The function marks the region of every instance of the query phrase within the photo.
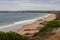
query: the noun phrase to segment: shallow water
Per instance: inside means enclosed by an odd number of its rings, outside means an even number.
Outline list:
[[[0,13],[0,26],[10,24],[20,21],[27,20],[35,18],[40,17],[47,14],[48,13]]]
[[[0,31],[6,31],[4,32],[11,31],[15,31],[20,28],[24,25],[28,24],[32,24],[31,23],[36,21],[36,19],[39,19],[43,17],[44,15],[46,17],[48,13],[0,13]]]

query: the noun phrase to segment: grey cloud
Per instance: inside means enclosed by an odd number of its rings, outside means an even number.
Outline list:
[[[14,1],[9,0],[11,1],[7,0],[9,1],[5,0],[7,1],[2,1],[0,0],[0,10],[13,10],[11,11],[16,10],[14,11],[19,10],[60,10],[59,8],[60,6],[55,4],[55,3],[59,1],[60,0],[50,0],[46,1],[48,0],[44,1],[40,0],[34,0],[36,1],[32,0],[19,0],[17,1],[18,0]]]

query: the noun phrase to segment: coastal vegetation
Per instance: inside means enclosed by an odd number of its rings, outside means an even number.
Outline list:
[[[42,29],[41,28],[39,32],[48,32],[54,29],[55,28],[56,28],[60,27],[60,21],[56,20],[48,22]]]
[[[29,39],[25,36],[23,36],[14,32],[0,32],[0,40],[27,40]]]
[[[49,22],[42,28],[41,28],[39,32],[33,35],[30,39],[31,40],[47,40],[45,39],[49,38],[49,36],[57,34],[55,32],[51,32],[55,29],[58,29],[60,26],[60,21],[58,20],[54,20]]]
[[[59,28],[60,28],[60,20],[55,20],[51,21],[46,24],[45,25],[45,26],[40,29],[39,32],[34,34],[33,36],[29,37],[23,36],[14,32],[0,32],[0,40],[45,40],[51,36],[56,34],[56,33],[52,31]]]

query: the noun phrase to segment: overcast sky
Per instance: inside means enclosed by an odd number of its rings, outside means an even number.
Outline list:
[[[0,0],[0,10],[7,10],[10,11],[8,10],[12,11],[25,10],[60,10],[60,0]]]

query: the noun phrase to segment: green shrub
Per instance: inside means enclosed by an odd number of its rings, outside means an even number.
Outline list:
[[[41,28],[39,32],[45,32],[50,31],[54,28],[56,28],[60,27],[60,21],[55,20],[53,21],[48,22],[42,29]]]
[[[4,33],[6,32],[0,32],[0,40],[28,40],[28,38],[24,36],[21,36],[21,35],[14,32],[10,32]]]

